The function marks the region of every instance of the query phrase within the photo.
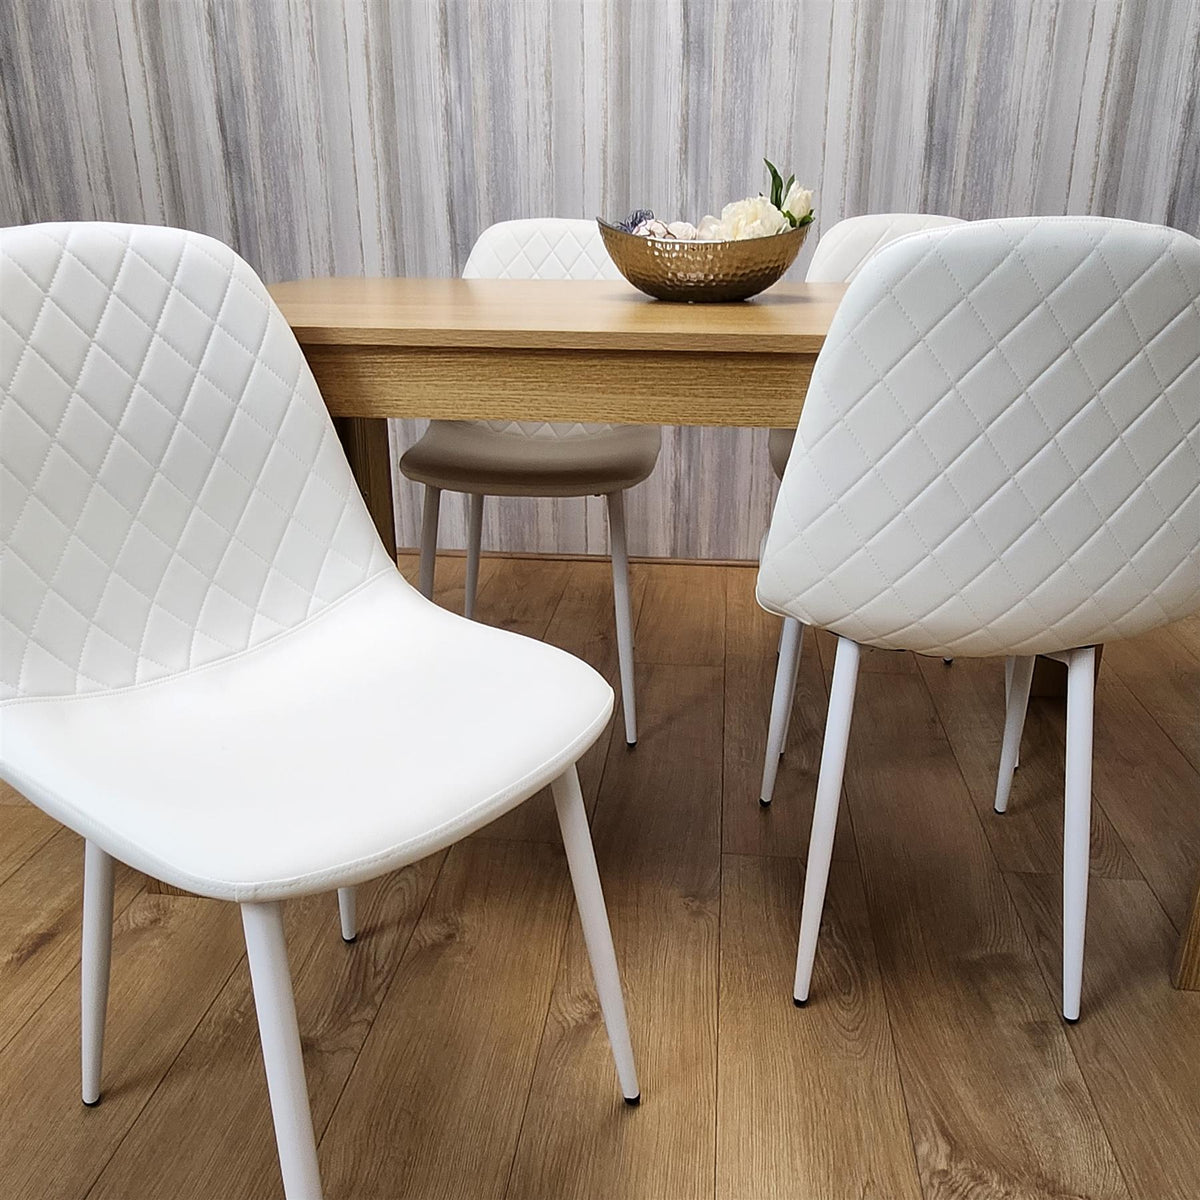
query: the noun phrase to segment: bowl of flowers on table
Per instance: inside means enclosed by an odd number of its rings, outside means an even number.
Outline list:
[[[799,186],[792,175],[786,181],[771,162],[765,159],[771,182],[771,192],[726,204],[719,217],[706,214],[696,226],[687,221],[664,222],[647,209],[636,210],[627,221],[615,224],[597,220],[608,253],[627,280],[642,291],[663,301],[716,302],[740,300],[756,295],[778,281],[795,260],[813,220],[812,191]]]

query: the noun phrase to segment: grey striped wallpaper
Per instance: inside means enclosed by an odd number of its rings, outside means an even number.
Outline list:
[[[761,158],[768,154],[816,189],[817,232],[845,215],[888,210],[938,211],[968,218],[1031,213],[1104,213],[1198,230],[1200,220],[1200,3],[1193,0],[450,0],[0,0],[0,223],[83,217],[168,223],[199,229],[234,244],[267,279],[341,273],[440,275],[459,271],[475,235],[493,220],[526,215],[622,215],[637,204],[693,219],[765,184]],[[659,469],[629,500],[632,552],[675,556],[754,557],[774,494],[761,431],[668,430]],[[491,502],[485,547],[604,551],[603,512],[596,501]],[[419,513],[412,490],[396,488],[400,543],[416,545]],[[450,497],[443,507],[444,545],[461,544],[464,511]],[[400,422],[393,431],[397,449],[417,435],[418,422]]]

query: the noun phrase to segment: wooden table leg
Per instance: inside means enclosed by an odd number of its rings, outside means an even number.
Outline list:
[[[1188,921],[1181,939],[1174,983],[1177,988],[1187,990],[1200,991],[1200,880],[1198,880]]]
[[[394,558],[396,551],[396,539],[393,500],[393,486],[387,420],[382,418],[335,417],[334,424],[352,470],[385,547]]]

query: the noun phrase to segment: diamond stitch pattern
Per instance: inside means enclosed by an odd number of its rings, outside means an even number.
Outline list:
[[[296,340],[253,271],[227,247],[207,237],[154,227],[79,223],[0,230],[0,535],[3,541],[3,597],[0,606],[0,700],[71,695],[144,683],[244,651],[304,622],[392,564],[379,543]]]
[[[1200,609],[1200,241],[1178,231],[1100,218],[1032,218],[986,222],[914,234],[885,247],[865,265],[846,295],[816,366],[764,551],[757,592],[764,606],[866,644],[949,656],[1047,653],[1133,635]]]
[[[502,222],[492,225],[482,233],[472,249],[462,273],[464,279],[485,278],[532,280],[614,280],[622,278],[604,246],[595,221],[560,218],[536,218]],[[614,427],[610,424],[501,421],[477,422],[501,434],[544,439],[572,439],[606,432]]]

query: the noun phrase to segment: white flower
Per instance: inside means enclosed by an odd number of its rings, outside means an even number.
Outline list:
[[[812,190],[801,187],[797,182],[793,182],[782,202],[782,211],[789,216],[796,222],[802,220],[812,209],[813,194]]]
[[[703,241],[715,241],[724,240],[725,236],[721,219],[708,213],[702,218],[697,229],[696,240]]]
[[[697,236],[697,231],[696,226],[686,221],[676,221],[667,224],[667,231],[670,236],[678,240],[695,240]]]
[[[722,210],[721,221],[724,237],[728,240],[740,240],[773,235],[786,231],[791,226],[784,214],[762,195],[727,204]]]

